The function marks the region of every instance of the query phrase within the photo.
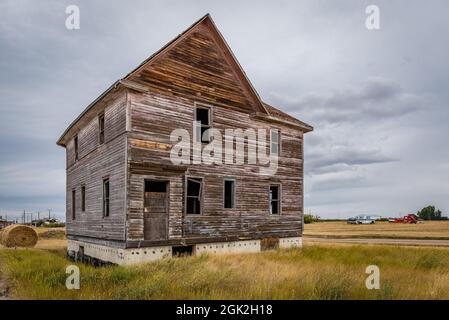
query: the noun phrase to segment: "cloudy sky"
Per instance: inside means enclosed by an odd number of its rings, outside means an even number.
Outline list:
[[[0,215],[23,210],[64,212],[65,192],[65,152],[54,143],[71,121],[106,88],[206,13],[210,13],[262,98],[269,103],[313,125],[316,131],[306,136],[306,211],[325,217],[347,217],[360,212],[393,216],[415,211],[431,203],[449,214],[449,25],[448,21],[449,3],[445,1],[332,1],[149,1],[97,1],[0,0]],[[65,8],[72,4],[78,5],[81,13],[81,30],[67,30],[65,26]],[[380,30],[367,30],[365,8],[372,3],[380,8]]]

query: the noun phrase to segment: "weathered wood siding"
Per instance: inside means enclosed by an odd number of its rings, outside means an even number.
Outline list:
[[[242,85],[239,81],[229,63],[230,57],[222,53],[215,37],[205,25],[198,25],[194,31],[175,47],[169,50],[163,58],[154,62],[150,68],[144,68],[130,78],[130,80],[150,86],[152,92],[173,96],[179,96],[196,99],[200,96],[202,101],[237,110],[252,111],[251,100],[246,96]]]
[[[119,88],[127,87],[126,92],[106,94],[105,102],[95,103],[91,110],[77,121],[79,148],[79,160],[75,162],[73,138],[66,144],[67,154],[67,230],[69,237],[91,237],[97,241],[124,241],[138,245],[150,245],[157,241],[144,241],[144,180],[161,180],[169,182],[168,224],[167,229],[168,239],[166,243],[182,243],[212,241],[219,239],[243,239],[300,236],[302,231],[303,197],[303,132],[297,127],[260,117],[256,113],[264,114],[265,110],[246,78],[209,19],[205,19],[163,51],[150,63],[142,65],[120,82]],[[281,129],[280,154],[277,172],[273,175],[263,175],[259,174],[260,164],[248,164],[246,153],[244,165],[229,164],[173,166],[170,159],[171,142],[170,135],[174,129],[185,129],[193,136],[194,109],[197,102],[212,108],[212,126],[224,133],[224,129],[266,129],[268,134],[271,128]],[[203,211],[201,215],[186,215],[184,194],[187,177],[203,178]],[[273,183],[279,184],[281,188],[281,215],[269,215],[269,186]],[[235,209],[224,209],[223,191],[225,178],[232,178],[235,182]],[[102,179],[109,176],[111,201],[110,217],[102,218]],[[98,146],[98,115],[104,108],[102,104],[106,104],[105,119],[105,145]],[[71,198],[73,188],[76,188],[76,219],[72,221]],[[86,188],[86,212],[81,212],[81,188],[84,184]],[[77,130],[72,127],[70,134]]]
[[[230,128],[252,129],[264,128],[268,130],[274,127],[281,130],[281,150],[277,173],[272,176],[260,176],[259,165],[190,165],[186,172],[173,172],[168,169],[158,171],[153,168],[158,165],[171,164],[170,155],[170,132],[175,129],[184,129],[193,134],[194,101],[186,99],[162,96],[154,94],[130,93],[131,132],[129,133],[128,160],[133,163],[130,170],[129,200],[128,240],[143,240],[143,193],[144,179],[155,179],[165,177],[170,183],[169,239],[186,238],[206,238],[215,237],[238,238],[260,238],[270,236],[288,237],[300,235],[303,205],[302,201],[303,185],[302,133],[297,130],[252,119],[249,113],[236,111],[228,108],[213,106],[213,127],[223,132]],[[184,215],[184,193],[183,186],[186,176],[200,177],[204,179],[204,197],[203,214],[199,216]],[[269,183],[279,183],[282,187],[282,214],[278,216],[269,214]],[[233,178],[236,182],[235,209],[223,209],[223,198],[224,178]],[[145,163],[154,163],[144,168]]]
[[[75,162],[73,137],[67,145],[67,205],[66,210],[67,234],[72,237],[89,237],[108,240],[125,240],[125,212],[126,190],[126,106],[127,102],[125,92],[112,99],[108,100],[103,108],[98,107],[98,113],[104,113],[105,119],[105,144],[99,145],[99,125],[97,116],[90,119],[78,133],[79,153],[79,159]],[[107,176],[110,180],[110,216],[103,218],[102,208],[103,194],[103,180]],[[84,213],[81,208],[81,186],[86,187],[86,206]],[[72,220],[72,192],[75,188],[76,192],[76,219]]]
[[[131,164],[129,178],[128,241],[144,239],[143,210],[144,179],[164,178],[170,182],[169,234],[170,240],[182,238],[186,239],[241,238],[258,238],[270,236],[288,237],[301,235],[303,203],[303,180],[302,131],[286,126],[253,119],[251,115],[255,110],[253,103],[230,61],[231,57],[217,40],[217,36],[204,25],[198,25],[194,31],[152,64],[142,68],[127,79],[149,88],[147,93],[130,91],[128,160]],[[170,133],[175,129],[186,129],[193,138],[194,103],[202,103],[212,108],[213,120],[212,126],[224,133],[224,129],[242,129],[277,128],[281,130],[281,151],[277,173],[272,176],[260,176],[259,165],[189,165],[186,172],[160,169],[163,164],[170,164]],[[184,215],[184,186],[186,176],[203,177],[203,214],[198,215]],[[282,206],[280,215],[269,215],[269,183],[281,184]],[[235,178],[236,197],[234,209],[223,209],[224,178]]]

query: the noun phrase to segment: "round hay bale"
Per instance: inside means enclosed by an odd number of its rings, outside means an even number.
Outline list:
[[[11,225],[5,228],[4,228],[0,236],[0,242],[3,246],[8,247],[34,247],[38,240],[38,236],[36,232],[33,228],[23,225]]]

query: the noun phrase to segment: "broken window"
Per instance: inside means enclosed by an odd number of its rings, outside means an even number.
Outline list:
[[[75,156],[75,160],[78,160],[78,136],[75,136],[74,139],[74,146]]]
[[[224,208],[234,208],[235,187],[235,181],[233,180],[225,180],[224,183]]]
[[[75,220],[76,218],[76,191],[74,188],[72,191],[72,220]]]
[[[271,185],[270,187],[269,194],[270,210],[270,214],[279,214],[280,212],[280,186],[278,185]]]
[[[195,117],[197,127],[196,128],[196,141],[199,142],[204,143],[208,143],[210,142],[210,138],[208,134],[206,131],[211,128],[211,120],[210,109],[208,108],[203,107],[199,107],[197,108],[196,109],[196,119]]]
[[[99,144],[103,144],[104,142],[104,137],[105,121],[104,114],[101,114],[99,117]]]
[[[271,129],[270,132],[270,153],[274,155],[279,155],[280,147],[280,133],[278,129]]]
[[[109,217],[110,211],[110,186],[109,179],[107,178],[103,180],[103,217]]]
[[[200,179],[188,178],[187,180],[187,184],[186,207],[186,213],[189,214],[201,214],[201,204],[202,184],[202,180]]]
[[[82,212],[85,212],[85,193],[86,189],[85,186],[82,186],[81,189],[81,206]]]

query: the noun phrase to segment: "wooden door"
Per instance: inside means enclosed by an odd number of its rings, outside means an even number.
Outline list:
[[[144,208],[144,240],[167,240],[168,220],[168,193],[167,182],[145,181]]]

